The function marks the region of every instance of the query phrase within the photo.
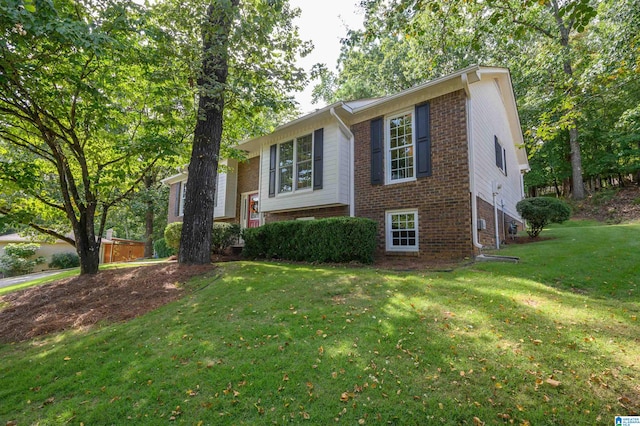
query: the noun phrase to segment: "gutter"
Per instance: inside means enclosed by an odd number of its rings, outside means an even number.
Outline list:
[[[479,250],[483,248],[483,244],[479,243],[478,228],[478,213],[475,174],[475,161],[474,146],[472,128],[472,102],[470,97],[469,82],[466,73],[462,73],[461,77],[467,96],[466,102],[467,122],[467,133],[469,157],[469,175],[471,199],[472,221],[472,234],[473,246]]]
[[[349,174],[350,174],[349,181],[350,179],[349,192],[349,207],[350,217],[355,217],[355,170],[354,135],[348,127],[336,113],[335,109],[332,105],[329,111],[332,116],[337,120],[339,126],[342,130],[349,138],[349,164],[350,169]]]

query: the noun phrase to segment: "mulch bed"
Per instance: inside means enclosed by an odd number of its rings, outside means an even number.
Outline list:
[[[64,330],[87,327],[102,321],[116,322],[129,320],[177,299],[184,294],[185,289],[179,286],[193,276],[200,275],[215,269],[214,265],[185,266],[174,263],[106,270],[94,275],[82,276],[61,280],[48,284],[10,293],[0,298],[0,343],[18,342]]]

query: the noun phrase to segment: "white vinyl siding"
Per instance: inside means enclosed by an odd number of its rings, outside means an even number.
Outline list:
[[[261,196],[260,203],[262,212],[268,212],[285,211],[337,205],[347,205],[349,201],[349,138],[340,131],[336,123],[332,120],[313,122],[301,129],[273,134],[273,138],[266,141],[262,144],[260,190]],[[319,128],[324,128],[323,145],[323,182],[322,189],[312,190],[312,185],[306,189],[284,193],[278,193],[278,185],[276,181],[276,197],[268,197],[269,191],[269,173],[270,147],[275,144],[289,141],[302,136],[311,134]],[[280,173],[276,162],[276,176]]]
[[[495,187],[500,184],[501,189],[496,201],[501,205],[504,200],[504,209],[506,213],[515,218],[520,217],[515,208],[516,203],[522,199],[524,195],[522,190],[521,177],[516,156],[516,149],[513,143],[514,137],[508,123],[506,108],[500,95],[500,91],[497,84],[491,79],[470,84],[471,95],[470,112],[472,139],[474,144],[475,182],[476,190],[479,197],[492,204],[492,194]],[[499,150],[495,141],[500,145]]]

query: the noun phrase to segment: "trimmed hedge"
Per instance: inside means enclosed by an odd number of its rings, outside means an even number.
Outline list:
[[[211,252],[217,254],[222,254],[232,245],[238,242],[240,235],[240,226],[236,224],[220,222],[214,222],[211,237]],[[162,247],[155,247],[159,257],[167,257],[161,255],[169,252],[170,249],[174,251],[166,256],[176,254],[179,249],[183,222],[174,222],[167,225],[164,232],[164,239],[158,240],[158,244],[161,240],[168,250],[166,250]]]
[[[299,261],[314,262],[345,262],[356,261],[368,264],[373,262],[376,245],[377,223],[369,219],[348,217],[336,217],[327,219],[311,220],[298,220],[270,223],[257,228],[248,228],[243,231],[244,246],[243,255],[249,258],[270,258]]]
[[[212,232],[211,252],[215,254],[223,254],[231,245],[238,243],[241,231],[239,224],[234,223],[214,222]]]

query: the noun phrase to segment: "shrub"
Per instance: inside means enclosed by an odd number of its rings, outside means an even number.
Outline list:
[[[50,268],[66,269],[80,266],[79,256],[75,253],[71,252],[66,252],[64,253],[57,253],[52,255],[52,259],[48,266]]]
[[[228,247],[237,242],[240,236],[240,226],[236,224],[214,222],[212,231],[211,242],[211,253],[222,254]],[[167,248],[174,251],[166,256],[168,256],[175,253],[179,249],[183,222],[174,222],[167,225],[164,232],[164,243]],[[158,250],[154,245],[159,257],[163,257]],[[167,253],[165,250],[163,254]]]
[[[33,258],[40,246],[34,243],[21,243],[19,244],[8,244],[4,249],[4,255],[0,256],[0,272],[9,277],[31,273],[36,265],[42,263],[46,260],[42,257]]]
[[[165,239],[162,238],[155,241],[153,245],[154,247],[154,251],[158,258],[163,258],[168,257],[176,254],[176,250],[168,246]]]
[[[180,242],[182,229],[182,222],[172,222],[167,225],[164,232],[164,237],[166,245],[171,248],[175,250],[179,249]]]
[[[223,254],[226,249],[232,245],[237,243],[239,239],[241,231],[239,225],[234,223],[218,223],[216,222],[213,224],[211,252],[217,254]]]
[[[267,224],[258,228],[244,229],[243,236],[245,243],[243,254],[249,258],[272,258],[312,262],[343,262],[358,261],[364,263],[373,263],[376,244],[376,222],[363,218],[339,217],[307,221],[286,221]]]
[[[537,197],[522,200],[516,204],[516,208],[518,212],[527,222],[527,232],[531,238],[537,237],[544,227],[550,223],[561,223],[570,218],[571,210],[568,204],[562,200],[550,197]]]

